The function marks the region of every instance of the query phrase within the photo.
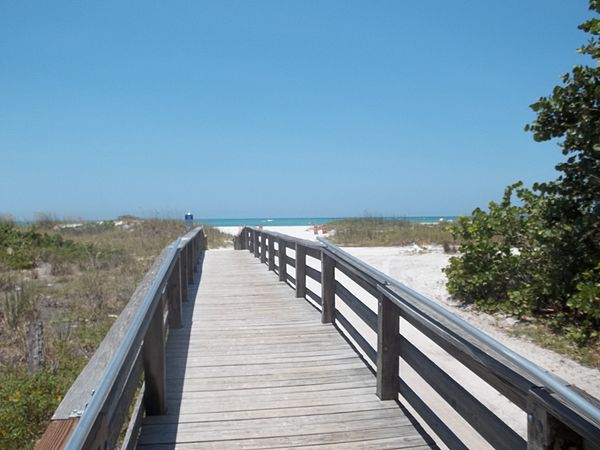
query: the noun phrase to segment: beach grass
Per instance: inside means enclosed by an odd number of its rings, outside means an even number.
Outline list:
[[[327,223],[327,228],[330,233],[330,239],[335,243],[342,246],[373,247],[399,246],[415,244],[420,245],[442,245],[446,251],[451,252],[456,251],[458,244],[449,231],[447,223],[426,224],[400,219],[394,219],[371,217],[344,219]]]
[[[45,214],[36,224],[20,228],[11,220],[5,220],[0,226],[0,254],[11,258],[0,258],[0,447],[8,449],[32,448],[35,441],[45,429],[47,422],[81,369],[89,359],[151,265],[155,258],[168,243],[187,232],[185,224],[181,221],[162,219],[142,219],[127,215],[116,220],[93,222],[67,222]],[[43,320],[45,365],[41,371],[31,374],[27,372],[26,328],[32,320]],[[231,236],[211,227],[204,226],[210,249],[231,245]]]

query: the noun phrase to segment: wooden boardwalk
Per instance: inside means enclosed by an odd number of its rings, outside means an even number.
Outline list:
[[[184,304],[184,328],[171,330],[167,346],[167,365],[168,413],[163,416],[151,416],[144,419],[138,446],[144,449],[200,448],[223,449],[246,448],[325,448],[354,449],[431,448],[431,442],[394,401],[380,401],[375,394],[376,378],[333,325],[320,323],[320,314],[306,300],[295,298],[293,290],[246,252],[227,250],[206,252],[200,285],[191,289],[189,297],[196,299]]]

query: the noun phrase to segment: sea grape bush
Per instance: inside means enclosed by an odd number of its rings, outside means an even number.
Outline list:
[[[562,78],[562,85],[555,87],[550,96],[541,98],[531,106],[538,118],[525,129],[532,132],[536,141],[556,140],[567,159],[555,166],[560,175],[555,181],[534,184],[532,191],[517,183],[508,187],[501,202],[489,204],[489,212],[477,208],[470,218],[462,218],[450,230],[462,243],[459,256],[452,257],[446,270],[449,293],[465,302],[476,304],[485,309],[501,311],[520,316],[530,315],[548,317],[553,325],[577,342],[582,343],[597,339],[600,326],[600,69],[597,64],[600,60],[600,19],[594,17],[579,27],[592,37],[579,51],[596,60],[596,67],[577,66]],[[591,0],[589,9],[600,14],[600,1]]]
[[[75,262],[85,260],[91,254],[96,254],[97,250],[93,245],[79,243],[65,239],[57,234],[41,233],[34,227],[20,228],[13,224],[0,223],[0,267],[4,266],[9,269],[28,269],[33,268],[38,260],[52,262],[56,260]]]

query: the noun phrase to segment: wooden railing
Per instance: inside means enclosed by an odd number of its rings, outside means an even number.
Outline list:
[[[36,449],[114,449],[126,420],[130,416],[124,441],[123,448],[133,446],[143,414],[150,415],[165,414],[166,407],[165,345],[169,328],[179,328],[182,324],[182,302],[188,299],[188,286],[193,283],[195,274],[199,269],[199,263],[206,248],[206,237],[202,228],[196,228],[167,246],[156,260],[109,331],[99,347],[67,393],[56,411],[49,426],[37,445]],[[128,414],[134,402],[133,414]]]
[[[415,372],[492,447],[500,449],[600,448],[600,412],[598,400],[570,386],[507,348],[438,305],[350,255],[338,247],[324,240],[313,242],[245,226],[234,240],[234,249],[247,249],[271,270],[278,273],[279,280],[295,288],[297,297],[305,298],[321,310],[321,322],[334,324],[356,347],[376,373],[379,399],[403,399],[448,447],[454,449],[467,448],[458,432],[447,425],[413,389],[399,371],[399,359],[403,360]],[[470,392],[419,348],[417,342],[411,342],[400,329],[400,317],[476,375],[481,381],[490,386],[527,414],[527,440],[521,436],[484,404],[477,392]],[[376,300],[377,311],[365,304],[352,290],[352,282]],[[356,318],[349,320],[336,306],[337,298],[348,307]],[[376,346],[372,346],[359,327],[376,333]],[[320,283],[320,294],[306,287],[308,278]],[[294,268],[294,276],[288,273],[288,266]],[[295,251],[295,257],[288,256],[288,250]],[[307,256],[312,258],[311,264],[307,264]],[[355,326],[358,319],[364,326]]]

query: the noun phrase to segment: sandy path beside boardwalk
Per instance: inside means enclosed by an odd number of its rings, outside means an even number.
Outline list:
[[[543,348],[525,339],[508,336],[507,332],[513,322],[510,318],[499,317],[462,308],[451,300],[445,287],[446,278],[441,269],[447,265],[449,257],[440,246],[433,246],[423,249],[416,246],[403,247],[364,248],[344,248],[348,252],[440,304],[458,316],[482,330],[514,351],[568,382],[577,386],[598,398],[600,394],[600,371],[583,366],[564,356]],[[481,380],[468,369],[458,362],[402,319],[401,330],[405,337],[420,349],[464,387],[472,393],[491,410],[522,436],[526,438],[526,414]],[[492,448],[479,437],[464,420],[442,401],[440,397],[415,374],[406,363],[401,362],[400,370],[401,374],[411,386],[453,430],[460,430],[457,434],[469,448]],[[373,309],[377,305],[365,294],[358,296]],[[354,324],[367,334],[372,331],[355,319]],[[376,336],[371,336],[370,343],[375,346]]]
[[[313,231],[313,228],[309,226],[265,226],[263,229],[266,231],[271,231],[276,232],[298,238],[309,240],[316,240],[316,236]],[[242,228],[243,227],[222,226],[224,227],[216,227],[221,231],[228,234],[235,235],[239,234]],[[319,232],[319,236],[323,236],[321,232]]]
[[[360,258],[371,265],[447,308],[460,317],[481,329],[513,350],[560,377],[576,385],[596,397],[600,397],[600,371],[583,366],[555,352],[542,348],[528,340],[509,336],[507,332],[513,320],[473,311],[460,307],[451,300],[445,287],[446,278],[441,269],[447,265],[449,255],[444,253],[441,247],[433,246],[424,251],[416,247],[375,248],[345,248],[348,252]]]
[[[564,356],[542,348],[525,339],[508,336],[507,332],[514,321],[509,318],[481,313],[460,307],[451,300],[445,287],[446,278],[441,269],[447,265],[449,257],[438,245],[422,248],[415,246],[401,247],[376,247],[372,248],[358,247],[344,248],[348,252],[447,308],[455,314],[482,330],[513,350],[570,383],[575,385],[596,397],[600,397],[600,371],[582,366]],[[402,319],[401,328],[403,334],[457,381],[469,390],[497,415],[525,438],[526,432],[526,414],[506,399]],[[457,414],[402,361],[400,372],[410,385],[453,430],[459,430],[458,434],[469,448],[490,448],[461,417]],[[372,345],[376,348],[376,335],[339,301],[336,305]],[[265,229],[304,239],[316,240],[311,227],[265,227]],[[367,305],[376,312],[376,300],[338,271],[341,283],[345,285]],[[321,287],[310,278],[306,285],[318,293]],[[241,230],[237,227],[221,227],[222,231],[236,234]],[[308,264],[319,270],[319,261],[307,258]],[[295,275],[291,266],[289,272]],[[294,257],[292,250],[290,256]]]

